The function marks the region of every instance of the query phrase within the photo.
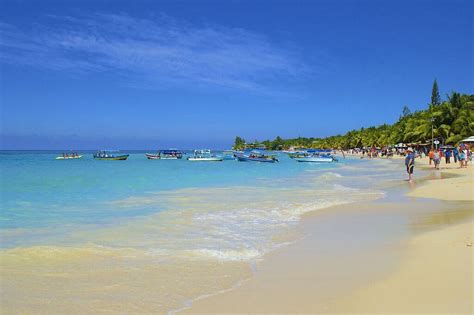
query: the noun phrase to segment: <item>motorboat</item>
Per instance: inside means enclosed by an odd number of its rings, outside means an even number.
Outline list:
[[[273,163],[278,162],[278,160],[275,156],[267,155],[266,155],[262,153],[253,151],[249,155],[239,154],[236,155],[238,161],[245,162],[251,161],[256,162]]]
[[[58,160],[64,160],[75,159],[79,159],[83,157],[83,155],[79,155],[76,153],[72,153],[70,154],[64,154],[61,156],[56,157],[55,159]]]
[[[97,151],[97,152],[93,154],[94,159],[101,160],[127,160],[127,159],[129,156],[129,154],[119,155],[115,155],[107,151]]]
[[[308,162],[325,163],[337,161],[337,160],[334,156],[330,154],[331,150],[308,150],[305,153],[294,156],[293,159],[299,162]]]
[[[205,150],[194,150],[193,156],[187,158],[188,161],[207,161],[212,162],[223,161],[223,158],[212,154],[211,150],[207,149]]]
[[[146,158],[152,160],[159,160],[157,159],[164,160],[173,160],[182,159],[183,155],[183,153],[177,150],[171,149],[169,150],[163,150],[159,151],[155,154],[148,154],[150,153],[145,154]]]
[[[230,150],[226,150],[222,152],[223,161],[224,160],[234,160],[236,159],[236,155],[235,155],[234,151]]]

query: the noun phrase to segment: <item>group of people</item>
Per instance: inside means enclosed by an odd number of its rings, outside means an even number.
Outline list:
[[[70,153],[62,153],[62,157],[65,158],[74,157],[78,157],[78,153],[77,152],[74,152]]]
[[[364,148],[362,149],[353,149],[349,150],[348,154],[362,154],[361,158],[367,157],[368,158],[372,158],[385,157],[389,158],[394,156],[394,151],[390,148],[381,148],[383,149],[375,148]]]
[[[451,164],[451,156],[456,164],[459,160],[460,168],[466,168],[469,161],[472,163],[472,156],[473,154],[468,144],[461,144],[455,147],[449,148],[444,148],[443,150],[436,148],[432,148],[427,154],[429,158],[429,165],[434,164],[435,169],[439,169],[439,166],[442,159],[444,156],[446,164]],[[422,157],[422,154],[416,154],[413,149],[409,148],[405,150],[405,163],[408,175],[408,180],[410,183],[413,179],[413,175],[416,157]]]
[[[458,146],[451,148],[445,148],[444,150],[438,149],[431,149],[428,154],[429,159],[429,163],[431,166],[434,162],[434,166],[437,170],[443,157],[445,158],[445,163],[450,165],[451,161],[451,156],[454,160],[454,163],[460,162],[460,168],[464,168],[467,167],[467,163],[472,160],[472,153],[468,144],[462,144]]]

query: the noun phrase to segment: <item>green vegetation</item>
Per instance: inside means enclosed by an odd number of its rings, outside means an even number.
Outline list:
[[[439,106],[441,103],[441,99],[439,94],[439,90],[437,82],[437,81],[435,78],[432,89],[431,104],[429,105],[434,106]]]
[[[283,139],[279,137],[272,141],[268,140],[246,144],[244,139],[237,136],[234,149],[253,148],[263,144],[268,149],[274,150],[287,149],[291,147],[314,148],[334,148],[341,149],[368,147],[382,147],[399,143],[416,143],[420,144],[431,143],[432,137],[444,144],[456,144],[464,138],[474,135],[474,95],[467,95],[454,92],[447,96],[447,100],[442,101],[439,95],[438,85],[435,79],[433,86],[431,102],[428,109],[417,111],[412,113],[406,105],[403,109],[402,114],[397,122],[391,125],[385,124],[377,126],[350,131],[343,135],[339,135],[323,138],[307,138]]]

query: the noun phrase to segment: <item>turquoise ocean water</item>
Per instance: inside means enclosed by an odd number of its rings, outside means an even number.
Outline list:
[[[378,184],[390,180],[398,182],[405,177],[398,164],[383,160],[368,161],[355,158],[339,158],[339,162],[327,164],[299,163],[278,152],[280,162],[276,164],[232,161],[214,162],[189,162],[185,160],[147,160],[142,152],[132,152],[127,161],[100,161],[92,159],[92,152],[82,152],[83,160],[54,160],[62,152],[36,151],[2,151],[0,155],[1,178],[0,251],[2,294],[6,309],[30,313],[39,310],[43,313],[98,312],[164,312],[183,308],[197,298],[229,289],[251,276],[253,264],[264,258],[266,253],[304,237],[297,228],[304,213],[342,204],[383,198],[384,194]],[[25,289],[32,297],[29,304],[23,303]]]
[[[54,160],[61,152],[45,151],[4,151],[0,153],[1,177],[1,208],[0,226],[3,230],[26,229],[38,229],[36,233],[13,238],[5,237],[1,245],[5,248],[33,244],[54,243],[54,239],[46,237],[43,240],[41,231],[45,231],[45,236],[50,236],[53,229],[57,232],[54,236],[59,237],[62,232],[69,234],[73,228],[111,226],[118,221],[131,220],[162,212],[180,210],[169,197],[150,200],[150,196],[170,194],[181,190],[181,198],[191,193],[191,189],[200,189],[204,191],[211,189],[235,187],[235,192],[243,188],[248,188],[240,194],[232,196],[227,193],[219,197],[221,190],[213,194],[216,200],[208,200],[209,210],[225,206],[225,198],[233,199],[258,192],[263,188],[261,200],[256,196],[251,196],[254,206],[258,208],[259,201],[265,201],[266,195],[281,189],[293,189],[301,191],[308,188],[315,191],[329,188],[334,191],[345,188],[360,188],[366,185],[349,180],[344,183],[343,178],[351,174],[355,175],[357,165],[365,162],[358,159],[339,159],[339,163],[323,164],[298,163],[290,159],[285,154],[279,153],[280,163],[274,164],[230,161],[216,162],[189,162],[184,158],[180,160],[147,160],[142,152],[132,152],[127,161],[99,161],[92,159],[92,152],[82,152],[84,158],[76,160]],[[316,183],[312,179],[315,173],[321,175],[332,174],[334,178],[326,178]],[[198,196],[192,196],[197,198],[196,207],[201,207]],[[350,200],[347,196],[334,203]],[[312,202],[316,204],[323,201],[316,198]],[[292,207],[291,202],[297,202],[288,200],[288,207]],[[193,208],[192,203],[184,206]],[[324,202],[329,202],[323,195]],[[279,200],[284,204],[286,200]]]
[[[280,155],[281,164],[239,163],[235,161],[191,163],[185,159],[156,161],[146,159],[143,152],[133,152],[127,161],[98,161],[93,159],[91,152],[83,152],[84,158],[76,160],[54,160],[62,152],[28,151],[2,151],[0,155],[2,195],[2,208],[0,226],[4,228],[25,228],[54,226],[58,224],[106,222],[119,216],[128,217],[139,216],[167,209],[166,205],[131,209],[127,211],[116,211],[108,202],[134,196],[143,196],[151,192],[169,191],[179,189],[247,185],[254,186],[267,180],[280,180],[293,177],[307,169],[314,169],[314,166],[295,163]],[[318,165],[319,169],[332,169],[335,165]]]

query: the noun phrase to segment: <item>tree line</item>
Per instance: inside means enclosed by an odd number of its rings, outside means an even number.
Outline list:
[[[432,139],[438,140],[443,144],[456,144],[465,138],[474,135],[474,95],[462,94],[453,91],[444,101],[440,96],[436,79],[433,84],[431,102],[427,109],[413,112],[405,105],[398,121],[391,125],[387,124],[352,130],[344,134],[321,138],[301,137],[290,139],[283,139],[278,136],[274,140],[256,141],[248,143],[242,137],[236,137],[233,148],[239,150],[246,148],[258,148],[264,146],[270,150],[284,150],[291,147],[333,149],[343,149],[369,147],[384,147],[400,143],[409,143],[424,144],[431,143]]]

